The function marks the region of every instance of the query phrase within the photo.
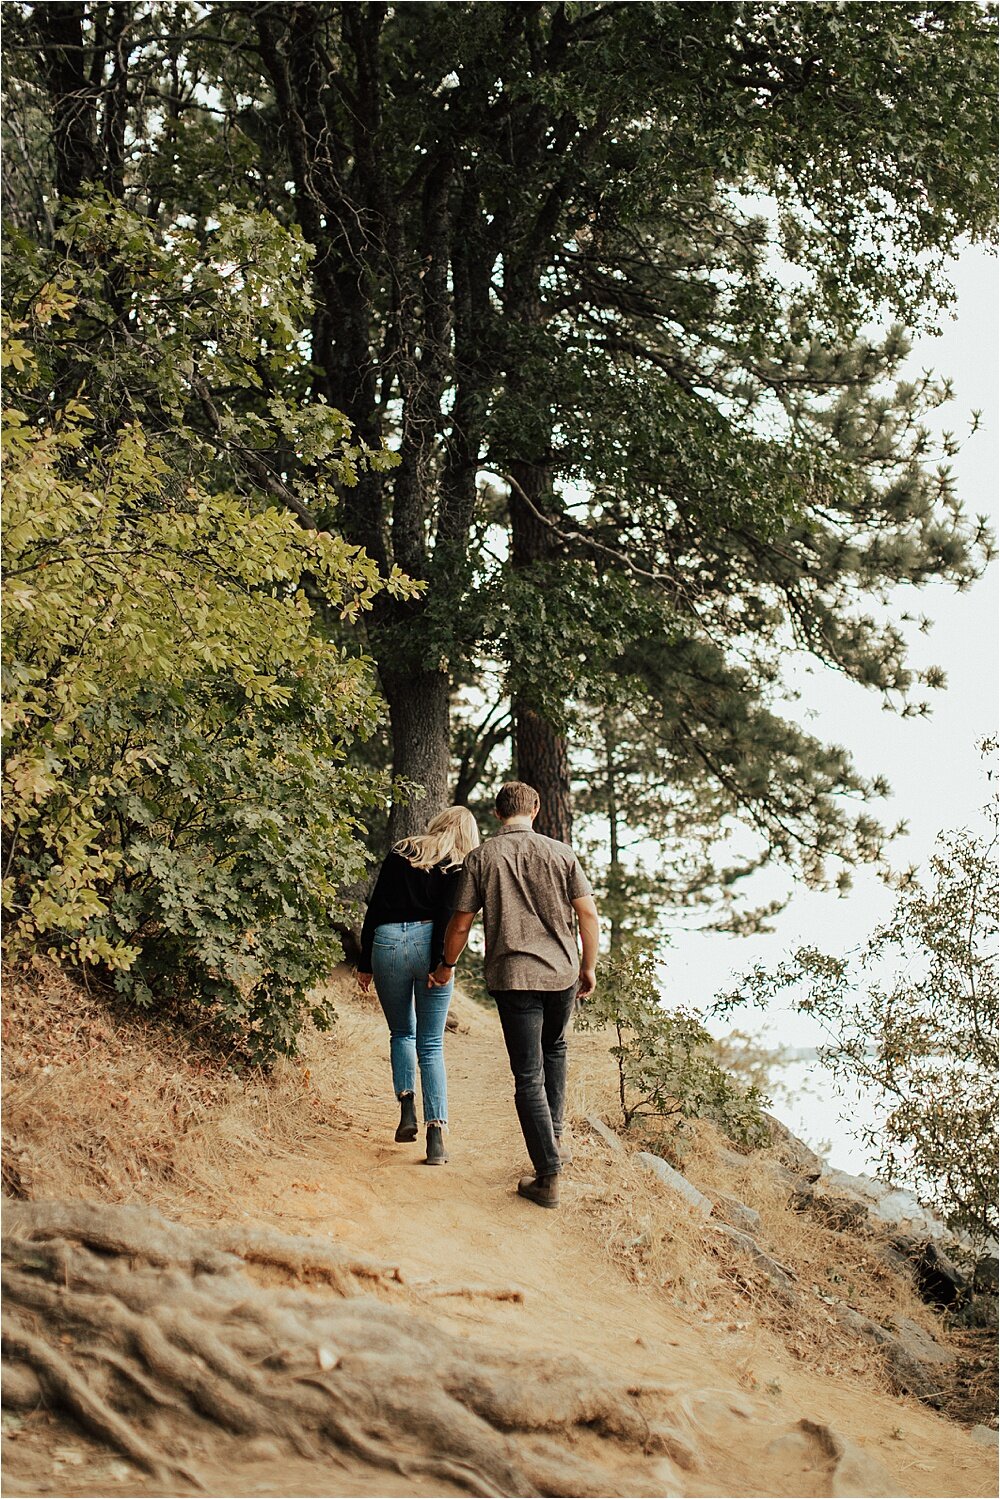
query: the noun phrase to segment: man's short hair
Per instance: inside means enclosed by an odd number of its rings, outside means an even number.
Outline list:
[[[495,802],[496,814],[504,820],[517,816],[529,816],[540,804],[539,793],[531,786],[521,781],[513,781],[504,784],[497,792]]]

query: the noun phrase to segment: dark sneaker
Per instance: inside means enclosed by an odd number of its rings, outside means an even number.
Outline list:
[[[443,1131],[441,1126],[432,1124],[427,1126],[426,1164],[433,1165],[447,1164],[448,1156],[444,1143]]]
[[[412,1142],[416,1140],[418,1132],[418,1127],[414,1094],[401,1094],[399,1098],[401,1108],[400,1121],[395,1133],[395,1141],[399,1143]]]
[[[558,1174],[549,1176],[525,1176],[520,1179],[517,1190],[520,1195],[542,1207],[554,1209],[559,1205],[559,1195]]]

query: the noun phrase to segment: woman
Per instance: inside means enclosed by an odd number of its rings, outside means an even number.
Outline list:
[[[442,1132],[447,1123],[447,1099],[443,1044],[445,1024],[454,982],[453,974],[443,986],[428,986],[429,975],[443,964],[445,931],[452,911],[453,894],[464,857],[480,842],[476,823],[469,809],[454,805],[431,820],[424,833],[397,842],[382,864],[363,923],[358,980],[365,991],[373,982],[389,1027],[393,1086],[402,1109],[394,1140],[401,1142],[415,1141],[418,1131],[414,1092],[419,1061],[428,1164],[444,1164],[448,1160]]]

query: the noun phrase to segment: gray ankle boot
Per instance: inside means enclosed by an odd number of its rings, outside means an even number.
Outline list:
[[[448,1155],[445,1147],[442,1126],[430,1123],[427,1127],[426,1144],[426,1164],[437,1165],[447,1163]]]
[[[415,1105],[415,1098],[413,1093],[404,1093],[399,1095],[399,1099],[401,1107],[400,1120],[394,1136],[396,1142],[402,1143],[415,1141],[418,1133],[418,1126]]]

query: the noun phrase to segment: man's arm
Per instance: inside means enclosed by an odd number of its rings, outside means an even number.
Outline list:
[[[451,977],[459,957],[467,944],[468,936],[475,917],[475,912],[454,911],[450,919],[444,938],[444,961],[428,977],[428,987],[440,987],[447,983]]]
[[[582,999],[589,997],[596,989],[596,966],[599,942],[599,922],[597,908],[592,896],[586,895],[574,899],[572,903],[577,916],[582,946],[581,968],[577,998]]]

